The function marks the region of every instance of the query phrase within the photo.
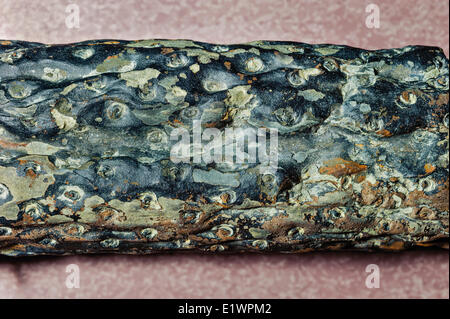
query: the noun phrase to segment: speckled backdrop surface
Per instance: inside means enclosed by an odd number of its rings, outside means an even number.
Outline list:
[[[269,255],[213,256],[191,255],[137,256],[83,256],[11,260],[0,258],[0,298],[100,298],[104,297],[121,298],[449,298],[449,251],[413,251],[386,254],[344,253],[313,253],[302,255]],[[187,38],[201,41],[223,43],[237,43],[261,39],[343,44],[371,49],[398,47],[410,44],[441,46],[449,55],[449,0],[371,0],[300,0],[294,1],[258,0],[251,1],[235,0],[188,1],[183,0],[163,1],[113,0],[0,0],[0,39],[13,39],[52,43],[64,43],[96,38],[133,39],[154,38]],[[366,6],[371,3],[378,5],[380,12],[380,29],[366,28]],[[366,288],[366,267],[369,263],[378,265],[380,272],[380,288]],[[80,272],[80,288],[66,288],[66,267],[71,264],[78,265]],[[71,4],[76,5],[80,14],[79,28],[66,27],[67,6]]]

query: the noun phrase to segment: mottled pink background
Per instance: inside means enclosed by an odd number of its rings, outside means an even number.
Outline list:
[[[39,258],[15,260],[0,258],[0,298],[103,298],[297,298],[449,298],[449,256],[447,251],[413,251],[400,253],[313,253],[302,255],[246,255],[216,256],[194,255],[126,256],[88,256]],[[372,49],[396,47],[412,44],[439,46],[449,55],[449,2],[445,0],[375,0],[371,1],[357,0],[306,0],[290,1],[256,0],[249,1],[239,0],[192,1],[82,0],[0,0],[0,39],[16,39],[50,43],[65,43],[97,38],[132,39],[157,38],[186,38],[208,42],[235,43],[261,39],[344,44]],[[366,275],[365,269],[368,264],[378,264],[381,274],[381,288],[368,290],[365,285]],[[81,287],[77,289],[66,289],[66,267],[70,264],[78,264],[81,274]],[[65,24],[66,6],[72,2],[80,7],[80,28],[68,29]],[[371,2],[380,7],[380,29],[368,29],[365,24],[367,14],[364,9]]]

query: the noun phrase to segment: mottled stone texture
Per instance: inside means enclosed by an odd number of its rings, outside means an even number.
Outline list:
[[[57,46],[15,41],[0,41],[0,255],[62,254],[110,252],[137,254],[182,250],[218,251],[297,252],[327,249],[400,249],[418,246],[448,246],[448,61],[440,48],[413,46],[398,49],[371,51],[342,46],[263,41],[237,45],[220,45],[178,40],[111,41],[105,40]],[[212,163],[175,163],[169,159],[171,147],[176,143],[168,138],[174,128],[192,129],[193,120],[200,120],[204,128],[273,128],[278,130],[278,169],[274,172],[261,173],[260,164]]]

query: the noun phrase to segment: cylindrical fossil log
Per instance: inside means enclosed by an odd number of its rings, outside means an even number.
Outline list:
[[[448,247],[449,196],[448,61],[440,48],[419,46],[373,51],[343,46],[261,41],[236,45],[217,45],[184,40],[158,40],[124,41],[98,40],[64,45],[53,45],[16,41],[0,41],[0,254],[13,256],[51,254],[114,253],[143,254],[166,251],[299,252],[330,249],[395,250],[423,246]]]

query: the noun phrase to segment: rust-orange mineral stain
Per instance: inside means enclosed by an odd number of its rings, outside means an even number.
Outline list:
[[[424,169],[426,173],[426,174],[430,174],[435,171],[436,167],[429,163],[428,163],[424,165]]]
[[[392,243],[387,245],[382,245],[381,248],[388,250],[394,250],[392,251],[402,250],[404,247],[404,242],[398,241],[396,241]]]
[[[0,147],[6,149],[14,149],[20,147],[24,147],[28,144],[24,143],[17,143],[1,140],[0,141]]]
[[[174,49],[172,48],[161,48],[161,54],[165,54],[163,55],[168,54],[174,52]]]
[[[332,175],[336,177],[342,177],[340,176],[350,175],[361,172],[367,169],[367,165],[363,165],[358,163],[340,158],[337,158],[324,162],[325,166],[320,167],[319,171],[321,174],[325,174]]]
[[[392,136],[392,133],[389,131],[385,129],[381,129],[383,130],[380,130],[376,132],[377,134],[382,136],[384,137],[388,137]]]
[[[36,172],[35,172],[31,169],[30,168],[26,170],[26,176],[32,179],[35,179],[37,176]]]

